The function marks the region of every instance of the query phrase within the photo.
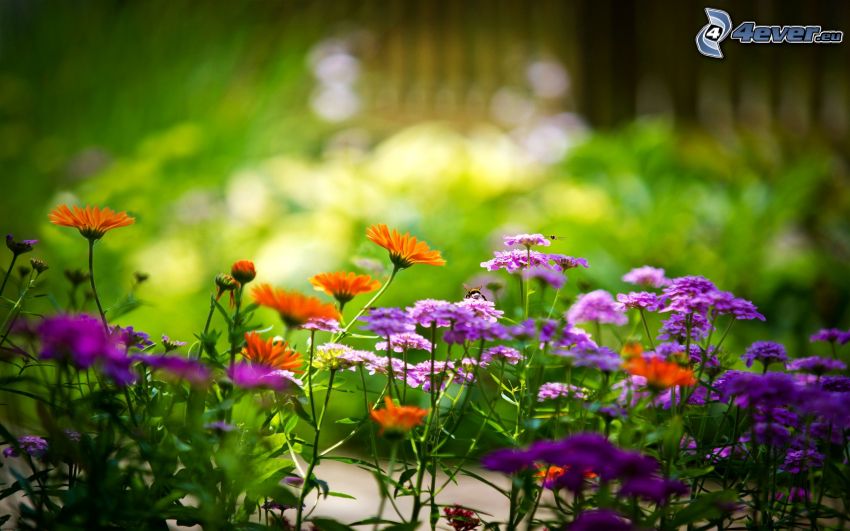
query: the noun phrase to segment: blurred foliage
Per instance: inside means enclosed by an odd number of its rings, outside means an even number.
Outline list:
[[[111,234],[98,245],[97,269],[103,298],[117,302],[130,287],[134,270],[152,275],[138,292],[145,305],[120,320],[152,333],[187,339],[202,326],[213,277],[236,259],[256,259],[260,280],[307,291],[307,277],[323,270],[352,267],[351,257],[385,258],[363,235],[366,224],[381,222],[411,230],[445,253],[449,266],[405,272],[383,302],[403,305],[421,297],[459,298],[504,231],[528,230],[561,236],[552,249],[590,259],[592,269],[571,275],[571,293],[596,286],[624,291],[620,276],[632,267],[648,264],[665,267],[670,275],[701,274],[741,296],[753,299],[769,319],[765,327],[749,326],[741,338],[776,337],[804,355],[807,334],[822,325],[847,325],[850,281],[845,273],[850,249],[848,176],[840,155],[816,141],[792,142],[767,131],[726,131],[721,135],[676,128],[665,122],[636,122],[617,130],[579,135],[564,161],[547,167],[534,162],[504,131],[486,123],[461,129],[443,123],[423,123],[377,134],[367,116],[343,125],[327,125],[311,113],[307,104],[313,80],[306,59],[311,46],[324,36],[320,17],[277,16],[287,3],[234,3],[203,11],[180,3],[90,4],[91,10],[68,4],[32,3],[5,3],[0,68],[0,155],[4,168],[4,192],[0,200],[6,230],[21,238],[41,238],[37,253],[53,264],[51,289],[56,305],[65,305],[67,289],[60,270],[84,265],[85,247],[75,233],[48,226],[45,214],[60,201],[102,204],[137,215],[138,225]]]

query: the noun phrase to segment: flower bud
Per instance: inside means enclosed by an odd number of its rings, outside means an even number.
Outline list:
[[[38,243],[38,240],[26,240],[16,241],[11,233],[6,235],[6,245],[15,256],[29,252],[33,250],[34,245]]]
[[[67,268],[64,272],[65,276],[71,284],[75,287],[88,281],[89,279],[89,274],[79,269],[71,270]]]
[[[224,292],[231,291],[238,287],[239,283],[230,275],[223,273],[221,273],[215,276],[215,283],[218,288],[217,298],[221,296]]]
[[[232,265],[231,272],[232,277],[241,284],[245,284],[251,282],[256,277],[256,273],[254,263],[249,260],[239,260]]]
[[[29,261],[32,267],[39,275],[50,268],[43,260],[37,258],[33,258]]]

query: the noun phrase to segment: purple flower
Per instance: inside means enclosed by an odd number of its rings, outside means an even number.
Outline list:
[[[414,332],[406,332],[390,336],[390,343],[394,352],[400,353],[409,350],[421,350],[430,352],[432,348],[431,342],[424,337]],[[378,351],[387,351],[387,341],[381,341],[376,344],[375,349]]]
[[[687,494],[688,490],[687,486],[681,481],[649,476],[651,477],[635,477],[623,483],[618,493],[618,496],[625,497],[637,497],[642,498],[660,505],[664,504],[673,496],[679,496]]]
[[[484,350],[481,356],[481,365],[485,366],[491,363],[496,359],[500,359],[511,365],[515,365],[521,361],[522,357],[521,353],[517,349],[502,345],[497,345]]]
[[[187,343],[183,341],[173,340],[167,335],[161,335],[161,342],[166,352],[170,352],[178,348],[186,345]]]
[[[666,278],[664,269],[657,268],[649,266],[645,266],[633,269],[622,277],[622,281],[635,285],[656,288],[660,288],[667,285],[671,282]]]
[[[673,313],[669,318],[662,322],[662,327],[659,332],[658,338],[664,340],[672,340],[681,342],[685,342],[688,335],[688,329],[690,326],[690,336],[692,341],[698,341],[705,338],[713,328],[711,324],[702,314],[696,313],[689,314],[677,313]]]
[[[515,340],[526,341],[535,337],[537,333],[535,321],[532,319],[527,319],[516,325],[512,326],[508,329],[509,333]]]
[[[783,363],[788,360],[787,354],[784,346],[778,343],[769,341],[757,341],[752,344],[743,355],[742,358],[746,363],[746,367],[751,367],[755,361],[760,361],[765,368],[772,363]]]
[[[203,428],[210,430],[222,433],[230,432],[236,429],[235,426],[224,421],[220,420],[205,424]]]
[[[506,328],[501,324],[482,318],[474,318],[469,320],[457,322],[452,330],[446,332],[443,338],[445,342],[455,344],[461,344],[469,342],[507,340],[510,336]]]
[[[809,498],[808,490],[802,487],[789,487],[789,490],[787,494],[783,492],[777,492],[775,496],[776,500],[781,501],[787,497],[789,503],[800,502],[804,502]]]
[[[616,296],[618,303],[618,308],[622,311],[629,309],[640,309],[650,311],[655,311],[659,309],[663,306],[663,302],[656,294],[648,292],[631,292],[627,294],[619,294]]]
[[[550,263],[549,255],[535,251],[517,250],[509,251],[495,251],[493,259],[481,263],[480,266],[490,271],[495,271],[502,269],[509,273],[515,273],[528,268],[537,267],[555,269]]]
[[[503,316],[504,312],[495,308],[495,304],[491,301],[480,299],[467,298],[455,304],[460,310],[469,310],[475,318],[484,319],[493,322],[495,322]],[[460,317],[465,316],[465,312],[458,315]]]
[[[813,468],[820,468],[823,466],[825,457],[824,454],[812,449],[803,449],[788,452],[783,463],[780,467],[783,471],[794,474],[805,472]]]
[[[101,322],[95,318],[87,315],[59,315],[44,319],[37,329],[42,343],[40,355],[41,359],[52,359],[67,362],[80,369],[86,369],[97,364],[101,371],[115,381],[120,387],[133,382],[136,376],[131,369],[132,359],[128,357],[116,342],[117,338],[106,334]]]
[[[115,338],[117,342],[124,346],[125,351],[134,348],[140,350],[146,349],[154,344],[147,333],[135,330],[132,326],[124,327],[114,326],[110,328],[111,335]]]
[[[547,343],[551,341],[555,336],[558,331],[558,326],[559,322],[555,320],[551,319],[544,319],[541,324],[538,339],[541,343]]]
[[[821,388],[826,391],[842,393],[850,393],[850,377],[846,376],[824,376],[820,381]]]
[[[760,406],[767,408],[785,406],[796,403],[800,397],[801,387],[790,374],[775,372],[760,374],[738,371],[729,371],[717,379],[716,384],[724,401],[734,398],[734,403],[743,408]]]
[[[13,235],[7,233],[6,238],[6,245],[13,254],[15,256],[32,251],[34,246],[38,243],[38,240],[26,240],[16,241]]]
[[[530,280],[534,279],[538,280],[542,283],[556,289],[562,288],[566,282],[566,278],[563,273],[546,268],[539,267],[535,267],[523,271],[522,275],[525,280]]]
[[[573,365],[580,367],[584,367],[595,368],[603,372],[615,372],[621,368],[623,361],[619,355],[607,347],[590,347],[586,348],[577,348],[570,350],[557,350],[552,353],[570,359]]]
[[[618,308],[611,294],[604,290],[596,290],[578,296],[576,301],[567,312],[566,317],[568,322],[573,323],[595,322],[604,323],[609,323],[617,325],[625,325],[628,321],[625,315]]]
[[[716,286],[706,278],[699,276],[687,276],[673,279],[663,291],[663,297],[668,301],[668,305],[663,311],[667,312],[672,311],[684,313],[696,313],[705,314],[714,301],[713,297],[717,290]]]
[[[415,331],[415,325],[405,312],[398,308],[372,308],[366,316],[359,318],[366,323],[363,328],[373,332],[382,337],[386,337],[407,332],[411,332]]]
[[[560,397],[571,397],[581,399],[585,398],[584,388],[568,384],[557,382],[549,382],[541,385],[538,391],[537,398],[539,402],[552,399],[556,399]]]
[[[207,366],[196,360],[178,356],[152,355],[138,355],[136,359],[155,370],[160,370],[176,378],[184,380],[193,385],[200,386],[208,384],[211,378],[211,371]]]
[[[589,268],[589,263],[585,258],[575,257],[559,254],[549,254],[548,258],[558,270],[563,271],[580,267]]]
[[[331,318],[319,318],[315,317],[310,319],[300,326],[303,329],[313,331],[321,331],[335,333],[341,330],[338,320]]]
[[[550,239],[541,234],[534,233],[536,234],[520,234],[509,236],[504,236],[504,245],[508,247],[517,246],[522,246],[528,248],[535,246],[550,246],[551,243]]]
[[[613,511],[608,509],[595,509],[584,511],[578,514],[573,522],[567,529],[570,531],[597,531],[601,530],[612,531],[633,531],[637,529],[632,523]]]
[[[18,445],[21,450],[31,457],[39,459],[43,458],[46,454],[48,449],[48,443],[44,438],[32,435],[25,436],[17,437]],[[16,457],[19,455],[14,446],[9,446],[3,450],[4,457]]]
[[[415,302],[413,306],[406,309],[408,317],[417,324],[424,327],[430,327],[435,324],[439,327],[448,327],[451,323],[451,308],[453,304],[447,301],[431,299],[424,299]]]
[[[482,458],[482,465],[487,469],[500,472],[507,474],[513,474],[519,471],[533,466],[535,458],[526,451],[517,449],[508,449],[495,450]]]
[[[757,308],[752,302],[745,299],[735,297],[731,292],[725,292],[717,291],[711,295],[713,302],[713,314],[718,315],[731,315],[738,320],[758,320],[765,321],[765,317],[758,312]]]
[[[264,366],[247,363],[236,363],[227,369],[227,374],[235,386],[247,389],[269,389],[280,392],[285,390],[293,383],[300,386],[302,382],[294,377],[293,373],[289,371],[272,369]]]
[[[586,331],[571,324],[567,323],[561,332],[555,343],[556,346],[563,349],[576,348],[580,349],[593,348],[597,346]]]
[[[793,371],[797,371],[809,373],[817,375],[822,375],[831,372],[836,372],[846,370],[846,364],[840,360],[820,357],[818,355],[809,357],[794,359],[787,364],[787,369]]]
[[[827,329],[822,329],[810,336],[810,342],[824,342],[846,344],[850,339],[850,331],[844,331],[834,328]]]

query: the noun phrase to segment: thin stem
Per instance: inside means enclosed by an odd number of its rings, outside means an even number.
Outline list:
[[[109,329],[104,310],[103,310],[96,288],[93,263],[93,251],[95,240],[91,239],[88,239],[88,263],[90,284],[95,301],[105,329],[108,333]]]
[[[654,344],[651,333],[649,329],[647,320],[645,314],[644,309],[640,307],[639,311],[646,335],[647,340],[649,343],[651,350],[655,350]]]
[[[338,334],[334,337],[333,342],[337,342],[345,336],[350,328],[367,309],[373,306],[376,301],[382,296],[394,279],[399,270],[398,266],[394,266],[390,276],[386,282],[365,305],[361,308]]]
[[[321,411],[317,420],[314,416],[315,428],[315,432],[313,444],[313,451],[310,462],[306,471],[298,503],[295,529],[300,531],[303,517],[304,500],[312,485],[311,478],[314,470],[320,458],[319,446],[321,429],[333,387],[335,371],[331,369],[328,386]]]
[[[18,254],[13,254],[12,259],[4,277],[2,284],[0,287],[0,296],[2,296],[6,285],[18,256]]]

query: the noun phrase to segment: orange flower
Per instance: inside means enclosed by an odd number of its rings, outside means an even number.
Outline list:
[[[231,276],[236,279],[239,283],[243,285],[252,281],[256,277],[256,273],[254,263],[249,260],[239,260],[232,265],[231,272]]]
[[[112,229],[131,225],[135,222],[134,218],[129,216],[124,212],[115,212],[108,208],[101,209],[96,206],[87,206],[83,209],[74,205],[73,210],[66,205],[59,205],[49,215],[49,221],[56,225],[77,228],[82,235],[90,240],[98,240],[108,231]]]
[[[552,489],[555,485],[557,480],[569,470],[569,467],[561,467],[553,465],[540,465],[537,472],[535,473],[535,477],[541,480],[541,483],[544,488]],[[583,474],[583,477],[587,479],[592,479],[597,477],[597,474],[587,469]]]
[[[445,266],[445,261],[441,256],[439,251],[431,250],[425,242],[419,241],[408,233],[402,235],[394,229],[391,232],[385,224],[378,224],[367,228],[367,238],[382,247],[389,251],[391,261],[398,269],[404,269],[416,264],[424,264],[436,266]]]
[[[251,291],[256,304],[274,309],[278,312],[281,318],[288,327],[296,327],[306,323],[310,318],[340,319],[340,314],[333,304],[323,302],[317,298],[308,296],[295,292],[291,292],[281,289],[276,289],[267,284],[260,284]]]
[[[385,409],[381,410],[371,410],[370,414],[373,420],[377,422],[381,427],[380,434],[387,433],[387,436],[402,436],[421,423],[424,418],[429,414],[428,410],[423,409],[413,406],[396,406],[388,395],[385,399]]]
[[[336,272],[334,273],[321,273],[310,278],[310,283],[314,286],[316,290],[324,292],[332,296],[343,305],[351,300],[357,295],[374,291],[380,287],[380,283],[376,280],[372,279],[369,275],[358,275],[352,272]]]
[[[644,351],[643,347],[640,342],[636,341],[626,341],[621,350],[621,354],[626,358],[630,358],[641,355]]]
[[[625,369],[631,374],[645,377],[649,387],[655,390],[663,390],[675,386],[692,386],[697,383],[692,370],[684,368],[675,363],[668,362],[654,357],[649,359],[638,356],[627,361],[624,365]]]
[[[246,345],[242,351],[243,356],[253,363],[282,370],[286,370],[294,372],[301,372],[302,359],[300,354],[290,349],[286,342],[276,342],[271,338],[265,341],[255,332],[250,332],[245,334]]]

